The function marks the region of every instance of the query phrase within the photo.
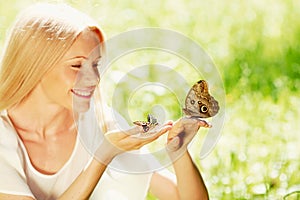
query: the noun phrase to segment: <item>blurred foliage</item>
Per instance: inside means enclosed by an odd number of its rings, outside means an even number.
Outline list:
[[[300,86],[300,0],[258,0],[244,1],[240,0],[208,1],[186,0],[158,1],[136,0],[70,0],[61,2],[66,2],[90,15],[97,20],[105,32],[108,38],[125,31],[143,27],[159,27],[177,31],[192,39],[204,48],[213,59],[223,79],[226,91],[226,120],[220,141],[217,146],[209,156],[203,160],[197,158],[201,145],[199,140],[192,146],[196,162],[202,169],[204,178],[213,199],[281,199],[286,194],[300,189],[300,165],[298,161],[300,140],[299,138],[300,98],[299,90]],[[129,108],[131,117],[137,119],[144,118],[149,104],[164,104],[168,110],[172,110],[172,116],[163,117],[175,119],[181,116],[179,103],[183,97],[176,98],[167,90],[160,93],[154,90],[145,96],[137,93],[121,93],[117,98],[121,106],[130,99]],[[154,63],[158,60],[163,60],[163,64],[172,66],[189,79],[187,83],[192,84],[198,77],[186,67],[187,63],[173,56],[153,55],[150,59],[147,52],[141,52],[133,57],[124,58],[113,64],[117,67],[112,69],[111,76],[106,82],[112,89],[121,76],[133,66],[141,65],[145,63]],[[27,5],[38,1],[30,0],[16,0],[8,1],[0,0],[0,51],[2,48],[6,32],[18,12]],[[159,72],[149,72],[149,80],[154,80]],[[139,77],[132,76],[129,80],[134,80]],[[123,91],[127,91],[126,84]],[[144,86],[144,90],[150,90]],[[156,199],[149,196],[148,199]]]
[[[93,16],[103,28],[108,38],[124,31],[140,27],[160,27],[178,31],[191,38],[203,46],[215,61],[223,77],[227,93],[236,90],[234,94],[249,92],[260,92],[277,100],[282,90],[288,90],[296,92],[300,86],[299,78],[300,74],[299,58],[300,48],[299,36],[300,32],[300,22],[299,1],[295,0],[284,1],[280,0],[252,1],[230,0],[220,2],[216,0],[208,1],[186,1],[182,0],[162,1],[130,0],[91,0],[85,1],[75,0],[49,2],[67,2],[73,6]],[[16,13],[27,5],[37,1],[32,0],[12,1],[8,2],[1,0],[0,16],[0,40],[1,44],[7,28],[11,23]]]
[[[222,136],[216,147],[210,155],[203,160],[197,160],[203,171],[210,190],[212,199],[258,199],[279,200],[285,195],[294,191],[300,191],[300,186],[299,182],[300,178],[298,157],[300,156],[298,149],[300,144],[299,136],[300,124],[298,123],[300,115],[299,99],[300,95],[289,98],[280,98],[276,103],[270,98],[265,98],[260,94],[244,94],[235,103],[228,106],[227,113],[227,119],[225,123]],[[199,140],[193,146],[193,152],[199,152],[200,144]]]

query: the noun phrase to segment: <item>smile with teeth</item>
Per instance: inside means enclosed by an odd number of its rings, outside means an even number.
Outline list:
[[[72,91],[71,89],[72,93],[78,96],[88,98],[92,96],[93,92],[93,90],[91,91],[84,90],[72,89]]]

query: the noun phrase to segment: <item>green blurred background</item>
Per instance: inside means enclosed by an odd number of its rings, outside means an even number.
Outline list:
[[[157,0],[100,0],[94,1],[72,0],[59,2],[66,2],[90,15],[97,20],[105,32],[108,38],[120,33],[137,28],[150,27],[158,27],[165,28],[182,33],[202,46],[214,61],[222,77],[226,93],[226,117],[221,137],[211,154],[204,159],[200,160],[198,155],[201,147],[200,137],[193,145],[191,151],[198,166],[200,167],[212,199],[283,199],[285,195],[294,191],[300,191],[300,148],[300,93],[300,0],[254,0],[246,1],[238,0],[210,1],[194,0],[190,1],[184,0],[161,1]],[[31,3],[38,2],[33,0],[11,1],[0,0],[0,50],[2,51],[5,35],[18,12]],[[170,104],[175,113],[174,118],[180,116],[180,109],[175,101]],[[157,97],[156,102],[164,101],[168,98],[168,94]],[[139,59],[148,59],[146,52],[144,56],[136,55]],[[175,65],[182,67],[181,63],[175,59]],[[298,193],[294,193],[293,197],[288,199],[297,199]],[[191,76],[190,84],[196,80]],[[131,58],[125,62],[129,62],[137,58]],[[148,199],[156,199],[149,194]],[[141,116],[134,116],[140,119]]]

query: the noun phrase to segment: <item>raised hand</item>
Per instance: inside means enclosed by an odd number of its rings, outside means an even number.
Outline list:
[[[198,118],[192,117],[183,117],[175,122],[171,130],[169,130],[168,137],[167,147],[167,151],[171,154],[176,154],[183,152],[187,149],[187,146],[196,134],[201,126],[202,127],[208,128],[212,126],[207,122]]]

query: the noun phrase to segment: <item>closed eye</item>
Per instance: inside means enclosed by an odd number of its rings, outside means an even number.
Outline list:
[[[71,65],[71,67],[77,69],[81,68],[81,65]]]

